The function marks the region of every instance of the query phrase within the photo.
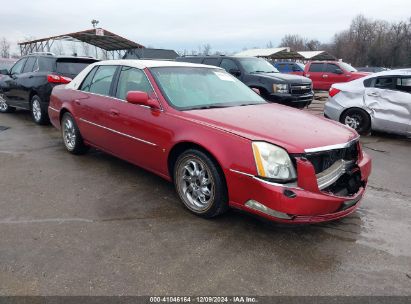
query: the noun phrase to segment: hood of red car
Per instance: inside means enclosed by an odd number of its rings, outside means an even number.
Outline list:
[[[315,116],[306,112],[277,104],[264,104],[262,105],[254,105],[234,107],[196,110],[186,111],[187,118],[237,135],[254,141],[257,140],[269,142],[285,148],[290,153],[302,153],[307,149],[345,143],[359,136],[355,131],[339,123],[320,117]]]

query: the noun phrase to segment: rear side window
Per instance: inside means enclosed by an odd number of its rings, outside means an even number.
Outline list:
[[[372,83],[375,78],[371,78],[367,79],[363,81],[364,87],[371,87],[372,85]]]
[[[219,66],[219,63],[220,59],[218,58],[205,58],[203,62],[203,64],[208,65]]]
[[[110,92],[111,83],[117,68],[116,66],[99,66],[94,75],[91,82],[86,83],[88,77],[93,71],[89,73],[82,85],[81,90],[93,93],[102,95],[109,96]]]
[[[59,74],[65,75],[73,77],[77,76],[80,72],[90,64],[90,62],[74,61],[61,60],[57,60],[56,65],[56,72]]]
[[[90,91],[90,86],[92,82],[94,76],[98,68],[99,67],[94,67],[89,73],[83,81],[83,83],[81,85],[80,90],[88,92]]]
[[[55,70],[55,60],[54,58],[40,57],[38,59],[38,67],[40,72],[54,72]]]
[[[401,91],[411,93],[411,77],[402,77],[397,79],[397,89]]]
[[[126,96],[129,91],[138,91],[147,92],[148,94],[152,94],[153,90],[149,81],[143,71],[135,68],[129,67],[123,67],[121,71],[118,83],[116,94],[117,98],[125,100]]]
[[[25,73],[32,72],[34,68],[34,66],[36,62],[36,58],[34,57],[29,57],[27,60],[22,72],[23,73]]]
[[[374,86],[375,88],[386,89],[394,89],[396,84],[395,81],[396,79],[392,77],[377,77]]]
[[[324,68],[325,63],[313,63],[310,65],[309,72],[322,72]]]

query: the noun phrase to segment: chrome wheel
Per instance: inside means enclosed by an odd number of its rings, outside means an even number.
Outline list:
[[[41,114],[42,116],[40,102],[36,99],[35,98],[32,104],[32,110],[33,116],[35,120],[37,122],[41,120]]]
[[[186,206],[196,212],[203,212],[208,210],[213,204],[215,197],[215,186],[213,178],[207,165],[201,160],[193,156],[188,156],[180,162],[178,169],[176,179],[177,177],[176,185],[181,198]]]
[[[63,122],[63,137],[64,143],[66,147],[68,150],[72,150],[75,148],[76,142],[76,133],[74,124],[71,118],[65,118]]]
[[[346,116],[344,121],[345,125],[346,125],[356,130],[358,130],[360,128],[362,120],[361,117],[360,117],[356,115],[351,115],[353,116]]]
[[[5,112],[8,110],[8,104],[6,102],[4,95],[0,94],[0,111]]]

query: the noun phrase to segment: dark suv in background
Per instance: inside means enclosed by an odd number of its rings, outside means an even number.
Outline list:
[[[55,85],[68,83],[88,65],[97,61],[96,59],[85,57],[56,56],[50,53],[34,53],[23,57],[14,64],[10,70],[2,70],[0,73],[4,75],[0,79],[0,113],[13,112],[16,108],[30,110],[34,121],[39,124],[46,124],[49,120],[47,112],[50,97],[52,89]]]
[[[272,65],[264,59],[253,57],[240,57],[218,56],[184,56],[176,59],[176,61],[190,62],[216,66],[220,67],[236,77],[251,88],[258,89],[262,97],[268,101],[285,104],[291,106],[301,108],[309,105],[312,101],[313,97],[312,84],[311,80],[305,77],[287,74],[282,74]]]

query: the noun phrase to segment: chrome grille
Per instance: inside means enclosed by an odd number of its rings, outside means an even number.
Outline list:
[[[302,95],[311,93],[312,89],[311,84],[291,84],[290,89],[290,93],[293,95]]]

